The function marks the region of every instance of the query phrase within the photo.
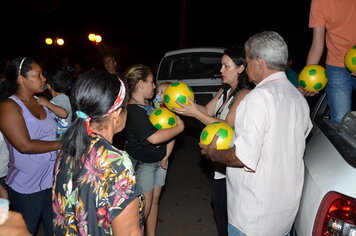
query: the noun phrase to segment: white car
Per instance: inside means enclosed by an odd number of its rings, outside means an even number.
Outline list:
[[[305,177],[302,197],[299,209],[292,232],[293,236],[330,235],[356,236],[356,112],[354,111],[346,114],[343,120],[337,127],[331,123],[328,117],[329,113],[329,109],[327,103],[327,98],[324,93],[313,111],[312,118],[314,126],[307,140],[307,144],[304,157],[305,167]]]
[[[159,65],[156,77],[157,81],[157,84],[167,81],[171,82],[175,82],[179,81],[188,84],[193,90],[195,95],[195,99],[198,104],[204,105],[212,99],[221,86],[222,82],[220,70],[221,66],[221,59],[225,49],[223,48],[211,48],[208,47],[204,48],[188,48],[166,52]]]

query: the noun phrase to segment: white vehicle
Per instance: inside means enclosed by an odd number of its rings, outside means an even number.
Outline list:
[[[186,48],[188,49],[183,49],[166,52],[159,65],[156,77],[158,85],[159,84],[166,81],[173,82],[181,81],[189,85],[195,93],[195,99],[198,104],[204,105],[209,102],[219,89],[222,84],[220,69],[221,67],[221,59],[225,48]]]
[[[346,114],[342,121],[337,127],[331,123],[328,117],[329,113],[329,109],[327,103],[327,96],[323,94],[315,108],[312,117],[314,126],[308,138],[304,159],[305,165],[305,177],[302,197],[299,209],[292,232],[294,236],[314,236],[325,235],[356,236],[356,112],[354,111]]]

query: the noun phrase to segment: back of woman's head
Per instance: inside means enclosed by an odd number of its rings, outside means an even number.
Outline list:
[[[151,69],[147,66],[140,64],[136,64],[138,65],[133,65],[128,68],[125,72],[123,76],[123,80],[127,82],[128,87],[130,95],[132,95],[132,91],[133,93],[137,84],[140,80],[146,81],[147,77],[152,73]]]
[[[246,68],[245,55],[245,51],[243,47],[237,46],[233,46],[226,49],[225,48],[224,54],[228,56],[234,62],[236,66],[239,66],[244,65]]]
[[[85,153],[89,146],[90,139],[89,138],[89,132],[86,126],[86,118],[90,118],[90,122],[94,122],[100,125],[102,123],[106,121],[109,113],[121,107],[125,107],[127,103],[127,97],[125,85],[114,75],[102,70],[90,70],[80,75],[72,93],[71,99],[73,111],[75,111],[77,115],[71,125],[64,137],[60,156],[63,157],[71,156],[76,163],[81,156]],[[123,101],[122,99],[117,107],[118,95],[122,95]],[[81,114],[84,114],[84,118]]]
[[[97,118],[99,118],[104,115],[110,108],[113,105],[121,87],[120,82],[116,76],[109,73],[105,71],[99,70],[90,70],[82,74],[81,74],[76,84],[72,93],[72,100],[74,112],[78,110],[83,112],[92,118],[93,122]]]
[[[17,91],[18,87],[17,80],[19,75],[21,75],[26,78],[27,73],[32,69],[31,65],[33,64],[31,63],[36,63],[38,62],[34,59],[29,57],[17,57],[11,61],[7,67],[5,72],[5,76],[8,82],[9,86],[9,94],[11,95],[15,93]]]

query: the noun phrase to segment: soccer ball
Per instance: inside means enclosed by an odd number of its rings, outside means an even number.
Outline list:
[[[345,67],[350,71],[352,72],[356,72],[356,45],[353,46],[353,47],[349,49],[345,55],[344,60]]]
[[[168,128],[175,127],[177,124],[177,119],[176,114],[172,112],[166,108],[161,107],[156,109],[150,114],[149,119],[150,121],[158,130]]]
[[[202,131],[200,137],[200,143],[204,145],[206,145],[210,144],[214,137],[217,132],[219,135],[216,144],[217,149],[226,149],[231,148],[234,135],[234,130],[228,123],[224,122],[215,122],[206,126]]]
[[[299,84],[304,90],[315,92],[322,90],[326,85],[328,81],[328,80],[325,68],[319,65],[306,65],[299,74],[298,78]]]
[[[194,95],[193,91],[190,86],[185,83],[181,82],[174,82],[168,86],[164,92],[163,97],[164,95],[164,103],[166,107],[170,110],[172,110],[174,106],[175,107],[178,108],[182,108],[174,101],[177,101],[183,104],[189,104],[189,100],[188,97],[192,100],[194,101]]]

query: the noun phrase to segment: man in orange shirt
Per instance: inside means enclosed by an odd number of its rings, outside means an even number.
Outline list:
[[[307,59],[306,64],[319,64],[322,55],[324,50],[324,42],[326,42],[327,53],[326,56],[326,68],[329,80],[326,88],[326,92],[329,100],[330,116],[331,123],[338,124],[346,113],[351,110],[352,104],[352,93],[356,88],[356,73],[352,73],[345,68],[344,61],[344,57],[346,53],[352,46],[356,45],[356,33],[355,29],[356,19],[356,0],[312,0],[309,21],[309,27],[313,29],[313,38],[311,47]],[[317,93],[309,92],[300,89],[305,96],[312,96]]]

